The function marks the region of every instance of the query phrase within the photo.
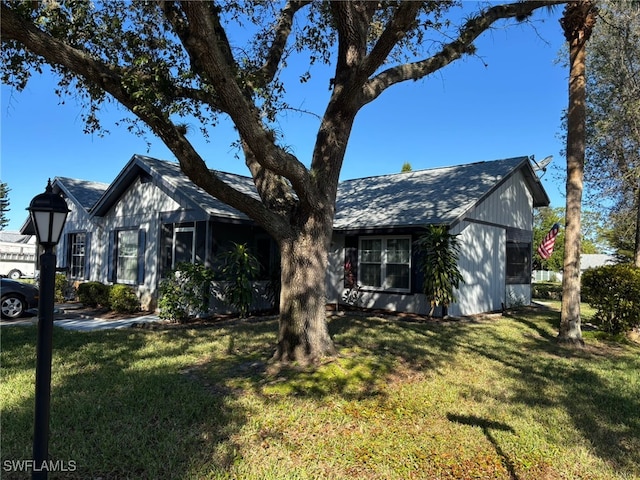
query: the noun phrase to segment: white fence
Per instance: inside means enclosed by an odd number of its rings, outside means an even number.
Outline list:
[[[543,270],[532,270],[532,282],[562,282],[562,273],[553,271]]]

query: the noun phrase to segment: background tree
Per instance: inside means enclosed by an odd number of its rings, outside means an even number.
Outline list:
[[[596,20],[597,10],[592,0],[569,1],[564,10],[561,22],[565,37],[569,45],[569,100],[567,118],[567,146],[566,150],[567,164],[564,258],[563,273],[563,298],[561,312],[561,320],[558,338],[562,343],[583,344],[580,321],[580,286],[581,210],[583,186],[585,150],[585,123],[586,113],[585,109],[586,87],[585,71],[586,65],[586,45]]]
[[[401,173],[407,172],[411,172],[412,171],[412,167],[410,163],[408,162],[404,162],[401,168]]]
[[[565,236],[563,224],[565,216],[565,207],[543,207],[534,210],[533,244],[534,252],[533,268],[537,270],[546,270],[562,272],[564,264],[564,242]],[[602,227],[603,220],[601,212],[583,211],[581,225],[582,234],[581,249],[581,254],[590,254],[603,253],[609,249],[609,230]],[[543,260],[535,252],[545,236],[556,222],[561,225],[554,247],[554,251],[549,259]]]
[[[563,267],[564,253],[564,208],[560,207],[553,208],[549,207],[545,207],[534,210],[533,247],[533,268],[536,270],[548,270],[556,272],[561,272]],[[536,251],[544,238],[555,223],[562,225],[556,238],[553,252],[550,258],[546,260],[540,258]]]
[[[203,190],[252,218],[278,242],[281,255],[280,325],[275,360],[311,362],[335,352],[325,318],[325,278],[339,175],[356,113],[394,85],[423,78],[466,55],[475,54],[474,40],[501,19],[524,20],[535,10],[564,1],[523,1],[485,6],[461,21],[454,1],[422,2],[313,2],[302,0],[283,3],[250,1],[232,2],[189,1],[127,2],[52,1],[30,2],[2,0],[1,20],[3,81],[23,90],[31,74],[39,71],[45,62],[60,76],[57,93],[74,95],[88,107],[84,115],[87,132],[99,129],[100,106],[114,100],[135,115],[131,128],[146,127],[172,150],[184,173]],[[320,122],[311,159],[297,159],[275,134],[278,117],[287,111],[286,87],[282,72],[291,56],[306,51],[310,67],[318,61],[334,66],[328,103]],[[197,124],[206,136],[221,116],[231,119],[237,130],[242,155],[255,183],[259,200],[235,189],[212,172],[190,142],[185,123]],[[310,77],[310,69],[299,78],[304,83]],[[237,36],[243,43],[231,42]]]
[[[6,183],[0,181],[0,231],[4,230],[7,226],[9,222],[7,216],[7,212],[10,210],[9,205],[10,204],[8,195],[10,190],[11,190]]]
[[[599,21],[590,40],[587,55],[587,112],[585,184],[590,193],[589,198],[593,206],[608,214],[616,228],[611,237],[619,247],[620,256],[640,267],[640,0],[600,0],[599,5]],[[611,199],[607,203],[602,199]]]
[[[636,251],[636,211],[631,205],[627,205],[614,212],[609,212],[609,221],[610,227],[605,233],[607,239],[619,261],[625,263],[633,263]]]

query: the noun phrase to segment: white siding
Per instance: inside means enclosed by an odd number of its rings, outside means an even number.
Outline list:
[[[487,198],[477,206],[466,218],[484,222],[526,230],[532,230],[533,222],[533,216],[532,212],[533,204],[533,198],[526,184],[524,177],[521,172],[517,172],[506,182],[500,186]]]
[[[501,309],[505,294],[506,234],[504,228],[474,223],[463,222],[451,230],[453,234],[459,234],[460,253],[458,265],[464,280],[460,285],[456,295],[459,301],[449,307],[450,315],[465,315],[493,311]]]
[[[100,269],[97,280],[107,284],[109,265],[109,233],[116,229],[132,227],[146,231],[144,262],[145,266],[144,283],[136,287],[143,306],[148,305],[152,300],[152,296],[156,289],[158,279],[159,251],[159,211],[173,211],[182,208],[179,204],[161,190],[152,182],[142,183],[139,178],[132,185],[121,197],[104,218],[103,237],[100,242],[102,249],[100,253]]]

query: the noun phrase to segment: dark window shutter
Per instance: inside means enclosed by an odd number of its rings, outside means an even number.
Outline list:
[[[72,249],[71,245],[72,243],[69,237],[72,235],[67,233],[61,237],[61,247],[64,253],[64,264],[60,265],[63,267],[69,267],[68,271],[70,270],[71,262]]]
[[[108,268],[107,281],[115,283],[116,277],[117,246],[116,243],[116,231],[109,231],[108,255],[108,259],[107,264],[108,264]]]
[[[143,228],[138,231],[138,267],[137,284],[144,284],[145,268],[145,262],[146,240],[146,232]]]
[[[415,242],[412,245],[411,286],[412,285],[411,291],[414,293],[423,293],[424,281],[424,277],[422,273],[421,268],[422,262],[424,257],[424,253],[415,248]],[[412,237],[412,241],[418,240]]]
[[[344,287],[349,288],[357,284],[358,280],[358,236],[345,236],[345,250],[344,273]]]
[[[84,263],[84,279],[89,281],[90,275],[90,268],[91,258],[90,254],[91,244],[91,232],[87,232],[85,235],[85,240]]]

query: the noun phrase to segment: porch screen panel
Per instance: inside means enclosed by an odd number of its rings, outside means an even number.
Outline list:
[[[180,263],[186,262],[187,263],[194,263],[194,254],[195,240],[194,242],[195,230],[193,227],[177,227],[174,232],[174,268]]]

